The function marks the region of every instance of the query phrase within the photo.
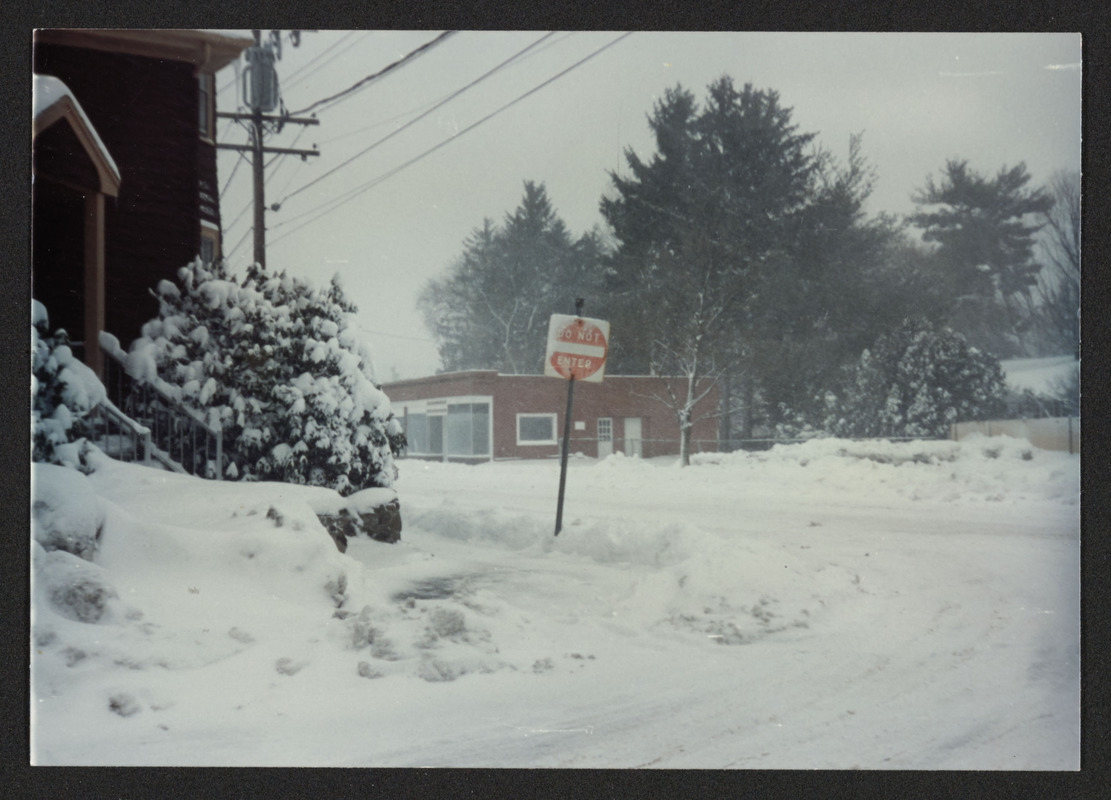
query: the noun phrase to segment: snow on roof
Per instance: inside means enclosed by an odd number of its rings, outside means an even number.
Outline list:
[[[253,33],[249,30],[241,30],[229,29],[225,30],[215,29],[202,29],[203,33],[211,34],[231,39],[248,39],[253,43]]]
[[[122,178],[118,166],[78,101],[66,84],[54,76],[35,74],[33,78],[33,119],[37,119],[61,101],[68,99],[86,130],[90,135],[100,153],[113,173],[117,182]]]

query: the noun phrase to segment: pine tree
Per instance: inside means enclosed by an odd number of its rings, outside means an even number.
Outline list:
[[[1020,354],[1022,350],[1021,335],[1025,328],[1024,312],[1036,283],[1040,267],[1033,257],[1035,235],[1041,226],[1033,220],[1034,215],[1046,213],[1053,201],[1041,188],[1027,188],[1031,178],[1024,164],[1002,169],[992,178],[986,178],[971,169],[965,160],[949,160],[938,183],[931,176],[913,198],[920,210],[911,216],[911,222],[922,230],[923,241],[937,243],[938,278],[949,288],[953,302],[949,323],[966,335],[970,341],[1001,356]]]
[[[576,296],[596,297],[600,279],[600,239],[592,232],[574,241],[562,220],[557,216],[543,185],[526,180],[523,200],[499,228],[488,219],[465,240],[463,252],[444,277],[431,280],[421,292],[417,305],[436,340],[443,370],[494,369],[507,374],[536,374],[542,371],[548,320],[553,313],[567,313],[569,302]]]
[[[799,134],[776,92],[736,87],[725,76],[709,86],[706,103],[700,110],[692,94],[680,86],[666,92],[649,119],[658,150],[647,163],[627,149],[628,179],[610,173],[616,195],[602,199],[601,212],[612,227],[618,243],[609,274],[608,295],[613,306],[615,367],[681,378],[663,401],[677,413],[681,433],[681,463],[687,463],[693,409],[712,384],[751,359],[751,343],[740,334],[751,324],[762,278],[790,259],[790,244],[817,165],[808,150],[813,134]]]

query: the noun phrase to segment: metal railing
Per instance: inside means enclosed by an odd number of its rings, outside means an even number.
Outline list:
[[[150,464],[154,449],[152,443],[150,430],[124,414],[111,400],[105,399],[96,405],[86,418],[86,422],[91,428],[91,437],[105,453],[114,458]]]
[[[170,469],[201,477],[221,480],[226,467],[223,446],[223,430],[209,426],[200,413],[182,404],[158,386],[132,377],[126,371],[126,356],[114,338],[102,332],[99,345],[106,357],[104,363],[104,382],[110,402],[123,409],[126,416],[138,421],[149,430],[150,456]]]

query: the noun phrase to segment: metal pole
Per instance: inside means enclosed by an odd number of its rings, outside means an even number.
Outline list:
[[[574,373],[572,372],[568,384],[568,394],[564,422],[564,431],[561,458],[561,467],[557,505],[557,511],[554,536],[558,536],[562,527],[562,522],[567,466],[572,418],[574,382]],[[584,302],[584,298],[576,298],[576,316],[581,316]]]
[[[574,377],[572,376],[568,383],[568,392],[564,423],[564,432],[562,446],[560,479],[559,484],[557,511],[554,536],[558,536],[562,526],[563,509],[566,479],[570,434],[572,423],[573,392],[574,386]]]

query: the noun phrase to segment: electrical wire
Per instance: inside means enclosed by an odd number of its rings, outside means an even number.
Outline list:
[[[297,226],[274,238],[272,244],[285,238],[352,200],[444,146],[472,130],[567,74],[629,36],[633,33],[627,32],[525,93],[452,136],[397,167],[356,188],[345,193],[320,206],[315,210],[303,213],[300,217],[319,211],[319,213]],[[287,224],[291,219],[281,224]]]
[[[385,75],[418,57],[456,33],[450,30],[442,33],[437,37],[373,74],[367,76],[346,89],[335,94],[317,101],[302,109],[292,112],[293,115],[299,115],[344,97],[359,89],[364,88]]]
[[[395,121],[423,111],[438,103],[442,102],[451,96],[446,95],[437,100],[427,103],[364,127],[326,139],[319,141],[322,146],[376,129]],[[525,55],[518,59],[518,64],[540,53],[545,51],[575,35],[577,32],[568,32],[558,39]]]
[[[242,163],[247,160],[243,152],[239,151],[238,157],[224,186],[221,190],[219,194],[220,199],[222,199],[226,193],[236,172],[241,164]]]
[[[243,235],[225,256],[225,260],[230,260],[231,258],[243,243],[253,230],[253,224]]]
[[[549,32],[477,78],[444,98],[416,117],[347,159],[332,169],[288,194],[279,201],[279,205],[283,204],[291,198],[337,172],[380,145],[404,131],[444,105],[513,62],[527,52],[552,36],[554,32]]]
[[[238,213],[232,221],[225,226],[225,231],[230,233],[231,229],[235,226],[248,210],[252,209],[253,203],[253,199],[252,201],[248,201]]]
[[[354,35],[358,31],[351,31],[328,49],[323,51],[305,64],[284,78],[282,82],[282,89],[288,89],[297,85],[329,64],[356,44],[360,43],[370,36],[371,32],[365,32],[363,37],[343,45],[342,43],[349,37]],[[305,72],[307,68],[324,57],[328,57],[313,69]]]

